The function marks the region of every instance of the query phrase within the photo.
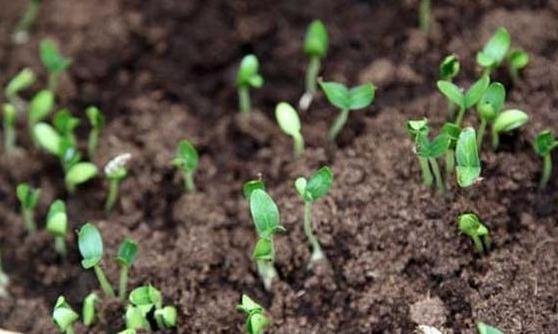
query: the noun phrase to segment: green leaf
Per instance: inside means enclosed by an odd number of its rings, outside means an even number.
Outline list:
[[[408,134],[409,135],[411,139],[416,140],[419,135],[423,136],[427,136],[429,132],[428,122],[426,118],[425,118],[421,120],[410,120],[406,122],[406,127]]]
[[[40,42],[40,57],[43,64],[48,71],[52,73],[59,73],[65,71],[71,65],[71,60],[62,56],[57,46],[53,41],[48,39],[45,39]]]
[[[463,129],[459,137],[456,148],[456,158],[457,164],[456,169],[457,181],[460,187],[464,188],[472,185],[479,179],[481,171],[481,167],[476,140],[476,135],[475,130],[471,127]]]
[[[477,54],[477,61],[481,66],[486,67],[495,67],[499,66],[506,56],[510,47],[511,42],[511,38],[508,32],[504,27],[500,27],[484,46],[482,51]]]
[[[20,202],[22,207],[26,209],[34,209],[38,203],[40,195],[40,189],[35,189],[30,186],[26,183],[22,183],[17,186],[16,190],[16,194]]]
[[[488,121],[494,120],[501,110],[504,104],[506,95],[505,87],[501,83],[497,82],[493,82],[486,90],[480,100],[477,106],[477,111],[480,117]]]
[[[480,322],[477,324],[477,328],[479,332],[479,334],[504,334],[503,332],[496,328],[488,325],[482,322]]]
[[[58,132],[51,126],[46,123],[37,123],[33,128],[34,135],[39,145],[48,152],[56,156],[62,156],[62,146],[61,148],[62,139]]]
[[[342,110],[349,110],[351,106],[351,101],[350,92],[348,88],[344,85],[340,83],[332,82],[327,82],[319,81],[320,86],[324,92],[329,102],[336,107]]]
[[[242,311],[247,314],[255,313],[256,312],[260,312],[260,313],[264,311],[263,307],[258,304],[252,300],[248,295],[242,294],[241,304],[236,307],[238,310]]]
[[[103,243],[101,235],[98,229],[93,225],[89,223],[85,223],[82,227],[78,233],[78,247],[81,255],[83,259],[81,262],[82,267],[85,269],[89,269],[99,264],[102,258],[103,254]]]
[[[89,326],[93,325],[94,322],[96,317],[96,304],[99,300],[98,296],[95,292],[91,292],[84,300],[82,310],[82,316],[83,322],[85,326]]]
[[[430,142],[426,136],[421,135],[417,137],[417,155],[421,157],[428,158],[437,158],[445,154],[449,148],[450,142],[450,137],[443,133],[442,133],[437,136]]]
[[[465,97],[461,89],[456,85],[451,82],[443,80],[439,80],[437,83],[438,90],[449,100],[461,108],[465,109]]]
[[[32,69],[28,68],[24,68],[9,81],[5,89],[5,94],[8,99],[12,97],[17,95],[20,91],[24,90],[29,87],[35,82],[36,78],[35,74]]]
[[[270,196],[263,190],[259,189],[255,189],[250,196],[250,207],[252,218],[258,234],[261,238],[268,239],[272,237],[276,230],[282,228],[279,224],[280,218],[278,207]]]
[[[294,185],[297,192],[301,197],[302,199],[306,201],[307,199],[306,195],[306,191],[307,183],[308,183],[307,179],[303,177],[298,177],[294,184]]]
[[[290,104],[285,102],[280,102],[277,106],[275,110],[275,115],[278,123],[283,132],[290,136],[299,136],[301,131],[301,124],[299,116],[297,112]]]
[[[72,166],[68,171],[66,175],[65,180],[66,184],[72,188],[78,185],[86,182],[92,179],[97,176],[98,172],[98,168],[93,163],[87,162],[81,162]]]
[[[99,130],[103,128],[104,128],[106,122],[105,119],[104,115],[102,113],[97,107],[93,106],[89,106],[85,111],[85,112],[90,123],[93,128]]]
[[[458,57],[454,53],[445,57],[441,63],[439,70],[440,74],[440,78],[443,80],[451,81],[454,77],[458,75],[460,69],[460,65]]]
[[[243,186],[243,193],[245,198],[249,201],[251,195],[254,190],[259,189],[265,191],[266,189],[264,182],[260,180],[251,180],[246,182]]]
[[[139,249],[137,244],[133,239],[126,238],[121,244],[119,248],[117,257],[116,259],[119,264],[123,266],[130,267],[134,262],[137,255]]]
[[[555,138],[553,133],[549,130],[545,130],[540,132],[536,137],[533,144],[535,150],[537,154],[543,157],[551,153],[551,151],[557,147],[558,143]]]
[[[260,238],[256,244],[253,251],[252,257],[257,260],[266,260],[270,261],[273,260],[274,256],[273,244],[271,240],[269,239],[264,238]]]
[[[326,166],[324,166],[314,173],[310,178],[305,188],[305,197],[310,201],[314,201],[324,196],[328,193],[331,188],[333,181],[333,174],[330,168]]]
[[[488,87],[490,83],[490,78],[486,75],[484,75],[470,87],[465,94],[464,103],[466,109],[470,108],[478,102],[481,98]]]
[[[266,327],[269,326],[270,322],[269,318],[268,318],[262,313],[253,313],[248,316],[247,325],[247,329],[248,333],[253,334],[263,334]]]
[[[350,105],[349,109],[354,110],[362,109],[367,107],[373,102],[375,95],[375,87],[370,83],[351,88],[349,91],[349,95]]]
[[[136,307],[132,305],[128,305],[126,311],[125,315],[125,319],[126,327],[133,330],[149,329],[149,324],[147,318],[146,320],[146,315],[140,307]]]
[[[263,78],[258,74],[259,68],[259,62],[255,55],[249,54],[244,57],[241,62],[237,75],[237,86],[251,86],[256,88],[260,88],[264,82]]]
[[[162,303],[162,295],[160,291],[151,285],[141,286],[131,291],[129,296],[129,300],[133,305],[138,306],[146,306],[153,305],[157,308],[160,308]]]
[[[62,332],[66,332],[67,329],[72,326],[79,319],[79,315],[75,312],[67,302],[63,296],[59,296],[54,307],[53,313],[52,317],[54,322]]]
[[[66,208],[64,201],[58,199],[51,204],[47,217],[47,231],[53,235],[59,237],[65,237],[67,232],[67,224],[68,226]]]
[[[166,306],[161,309],[156,310],[154,314],[155,317],[158,318],[165,328],[169,328],[176,327],[177,321],[177,311],[175,307],[173,306]]]
[[[70,138],[75,142],[75,137],[74,132],[76,127],[79,126],[80,122],[79,118],[73,117],[68,109],[63,109],[59,111],[54,115],[53,123],[58,132],[64,137]]]
[[[460,232],[469,236],[470,237],[479,237],[488,235],[488,230],[486,226],[484,226],[476,215],[472,213],[464,214],[459,216],[458,220],[458,224]]]
[[[313,57],[324,58],[327,53],[329,40],[327,31],[325,26],[322,21],[318,20],[314,20],[309,26],[306,32],[304,43],[304,52],[309,56]]]
[[[453,123],[448,122],[443,125],[441,132],[441,134],[445,134],[449,139],[450,141],[449,148],[454,150],[459,136],[461,132],[461,128],[455,124]]]
[[[529,63],[530,58],[529,57],[528,53],[525,52],[520,50],[516,50],[516,51],[511,52],[509,56],[508,57],[509,66],[517,70],[520,70],[526,67]]]
[[[33,124],[38,122],[42,120],[48,116],[52,110],[54,106],[54,101],[55,97],[52,91],[46,90],[42,90],[35,95],[31,101],[28,108],[29,112],[29,121]]]
[[[198,152],[192,144],[187,140],[181,140],[178,145],[176,153],[176,157],[173,161],[174,165],[187,171],[192,172],[196,170],[198,166],[199,160]]]
[[[493,130],[497,133],[508,132],[518,128],[527,123],[529,119],[528,115],[524,112],[520,110],[514,109],[510,109],[512,110],[507,110],[498,115],[498,116],[494,122],[493,126]]]

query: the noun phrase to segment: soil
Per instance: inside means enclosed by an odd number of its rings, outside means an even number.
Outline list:
[[[540,0],[433,1],[436,23],[429,38],[416,29],[416,1],[309,0],[301,1],[151,0],[45,1],[30,42],[21,46],[11,44],[10,33],[24,6],[24,2],[0,0],[0,64],[2,85],[23,66],[31,66],[46,81],[36,52],[39,39],[52,37],[74,61],[69,73],[62,77],[59,102],[84,119],[80,134],[84,146],[88,129],[83,111],[86,105],[98,104],[109,120],[95,162],[102,165],[119,153],[130,152],[133,156],[129,178],[121,186],[121,201],[109,216],[101,210],[107,186],[101,179],[80,188],[73,197],[64,192],[63,175],[55,159],[34,149],[20,123],[20,153],[0,156],[0,246],[5,269],[10,278],[9,297],[0,299],[0,327],[30,334],[56,333],[49,317],[57,295],[64,294],[77,311],[85,295],[98,288],[94,275],[81,269],[75,234],[70,235],[68,259],[58,258],[46,230],[28,237],[19,216],[14,186],[25,180],[43,189],[36,217],[42,228],[48,205],[56,198],[67,199],[72,231],[88,221],[97,225],[103,234],[106,252],[104,267],[110,280],[116,282],[119,268],[112,259],[123,237],[137,239],[142,250],[131,272],[130,287],[151,283],[163,292],[165,304],[177,305],[180,325],[173,333],[237,333],[243,331],[244,317],[234,309],[244,292],[266,307],[273,322],[268,333],[411,333],[419,324],[435,326],[445,333],[475,333],[475,323],[482,320],[508,333],[557,333],[558,327],[558,225],[556,219],[556,177],[543,194],[536,191],[541,161],[529,144],[536,133],[549,126],[557,132],[558,42],[558,2]],[[531,119],[527,127],[502,139],[502,148],[495,153],[483,150],[483,181],[468,191],[453,187],[445,197],[421,185],[419,168],[403,126],[406,119],[427,116],[435,129],[444,122],[446,103],[435,87],[439,60],[452,51],[460,56],[462,67],[457,83],[467,87],[479,73],[474,55],[498,25],[508,27],[515,45],[528,51],[532,61],[515,84],[502,70],[493,77],[509,86],[508,106],[527,110]],[[314,18],[324,19],[330,32],[331,47],[323,68],[323,77],[352,84],[371,79],[378,87],[373,107],[352,113],[334,154],[327,147],[324,134],[337,112],[320,96],[303,118],[307,149],[304,159],[292,161],[290,141],[274,125],[273,109],[278,100],[296,102],[301,95],[306,60],[300,46],[306,25]],[[256,236],[241,189],[243,182],[261,174],[278,205],[287,232],[276,237],[279,280],[268,293],[263,289],[250,256]],[[303,206],[292,185],[296,176],[307,175],[325,163],[336,173],[332,193],[314,205],[315,227],[331,265],[308,270],[309,249],[301,225]],[[259,56],[266,85],[251,93],[257,110],[248,125],[238,119],[233,75],[242,56],[251,51]],[[190,138],[200,150],[200,167],[196,177],[199,193],[184,194],[180,176],[169,163],[179,139]],[[469,240],[457,232],[456,217],[463,212],[476,212],[490,229],[494,244],[488,256],[476,256]],[[114,333],[123,328],[122,307],[115,301],[104,301],[100,306],[101,320],[91,329],[78,327],[78,333]],[[471,113],[465,122],[477,126],[476,117]]]

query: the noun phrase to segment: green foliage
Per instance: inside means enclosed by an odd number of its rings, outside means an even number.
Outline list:
[[[6,97],[13,103],[12,99],[16,97],[18,93],[28,88],[33,85],[36,79],[35,74],[32,69],[26,67],[16,74],[8,83],[4,91]]]
[[[154,316],[157,321],[159,325],[159,327],[166,328],[171,328],[176,327],[177,323],[177,317],[178,317],[176,308],[173,306],[164,306],[163,308],[159,309],[154,312]]]
[[[301,124],[299,116],[297,112],[290,104],[285,102],[281,102],[276,106],[275,113],[276,119],[282,131],[293,138],[294,144],[293,152],[295,157],[301,156],[304,152],[304,142],[303,137],[301,131]]]
[[[477,327],[479,334],[504,334],[503,332],[496,328],[488,325],[482,322],[477,323]]]
[[[466,213],[468,214],[463,214],[458,217],[458,227],[460,232],[470,237],[474,245],[477,252],[482,253],[487,252],[490,245],[490,241],[488,228],[479,220],[478,216],[472,213]]]
[[[30,102],[28,109],[28,120],[30,125],[30,129],[32,129],[34,124],[46,118],[51,112],[54,106],[55,98],[53,92],[49,90],[41,90],[36,94]]]
[[[325,26],[322,21],[318,20],[314,20],[308,27],[305,35],[304,46],[304,53],[310,57],[316,57],[321,59],[325,57],[327,53],[329,40],[327,30]]]
[[[430,141],[426,135],[421,135],[417,136],[416,148],[416,152],[419,157],[428,158],[438,158],[442,156],[446,153],[449,148],[451,138],[445,133],[441,133],[431,141]]]
[[[54,114],[53,124],[55,128],[62,137],[67,139],[72,146],[76,146],[76,141],[75,130],[80,124],[79,118],[73,117],[68,109],[63,109]]]
[[[53,73],[60,73],[68,69],[71,64],[71,60],[63,56],[60,52],[55,42],[49,39],[45,39],[40,42],[40,58],[44,66],[48,72]]]
[[[356,110],[366,108],[373,102],[375,95],[375,87],[370,83],[354,87],[350,89],[341,83],[331,82],[325,82],[321,81],[319,83],[329,102],[334,106],[342,110]]]
[[[266,189],[264,182],[260,179],[261,180],[251,180],[246,182],[243,186],[243,193],[245,198],[249,201],[251,195],[254,190],[259,189],[265,191]]]
[[[505,102],[506,97],[506,93],[505,88],[501,83],[497,82],[492,82],[489,86],[484,93],[481,98],[477,105],[477,111],[481,119],[483,119],[490,122],[493,121],[500,112]]]
[[[277,206],[271,197],[262,189],[254,189],[250,197],[250,207],[252,218],[258,234],[260,238],[269,239],[279,230],[285,230],[280,224],[280,214]]]
[[[118,253],[116,260],[122,266],[130,267],[134,262],[138,252],[139,248],[136,242],[131,239],[127,238],[121,243],[119,248]]]
[[[528,65],[530,60],[529,55],[525,52],[521,50],[515,50],[508,55],[508,64],[510,75],[515,81],[519,76],[519,72]]]
[[[85,326],[91,326],[94,324],[96,317],[96,305],[99,300],[99,298],[97,294],[93,292],[92,291],[84,300],[82,310],[82,316],[83,322]]]
[[[81,262],[82,267],[85,269],[89,269],[93,267],[98,265],[102,259],[103,255],[103,243],[101,235],[98,229],[94,225],[87,223],[83,225],[78,234],[78,245],[80,253],[83,259]]]
[[[459,136],[456,147],[456,157],[457,165],[456,169],[457,181],[460,187],[465,188],[470,186],[479,180],[481,172],[481,165],[477,146],[475,129],[469,127],[462,130]]]
[[[48,152],[52,154],[60,157],[62,154],[61,150],[62,144],[62,138],[55,128],[48,124],[43,122],[40,122],[35,125],[33,129],[34,135],[38,142],[39,146]]]
[[[56,325],[63,333],[72,334],[74,333],[73,326],[75,322],[79,319],[79,316],[66,301],[63,296],[59,296],[54,307],[52,317],[53,321]]]
[[[497,68],[504,60],[507,54],[511,44],[511,40],[510,36],[508,32],[504,27],[499,27],[496,31],[494,35],[490,38],[484,46],[482,50],[477,53],[477,63],[482,67],[486,69],[491,70]]]
[[[132,290],[129,296],[129,300],[133,305],[138,306],[145,306],[161,308],[162,306],[162,295],[160,291],[151,285],[141,286]]]
[[[17,113],[16,109],[13,104],[9,103],[5,103],[3,106],[3,118],[4,140],[4,144],[5,152],[9,154],[13,152],[15,149],[16,131]]]
[[[40,189],[35,189],[30,186],[26,183],[22,183],[17,186],[16,190],[16,194],[21,206],[21,212],[26,228],[29,233],[34,233],[37,229],[34,219],[34,210],[38,203],[40,195]]]
[[[307,202],[312,202],[325,196],[329,191],[332,185],[333,181],[333,174],[330,168],[326,166],[324,166],[317,171],[311,176],[309,180],[303,177],[298,178],[295,183],[295,187],[297,191],[303,200]]]
[[[59,237],[65,237],[67,232],[67,224],[68,226],[66,208],[64,201],[57,199],[51,205],[48,212],[47,219],[47,223],[46,227],[49,232],[53,235]]]
[[[524,112],[520,110],[516,109],[510,109],[512,110],[507,110],[499,114],[493,123],[492,130],[492,141],[493,149],[497,149],[499,145],[499,134],[512,131],[522,126],[528,122],[529,116]]]
[[[461,134],[461,128],[453,123],[448,122],[443,125],[441,132],[441,134],[447,136],[449,140],[449,149],[455,150],[457,142],[460,134]]]
[[[406,127],[409,137],[414,141],[416,141],[418,137],[423,135],[427,135],[429,131],[428,122],[426,118],[425,118],[421,120],[410,120],[406,122]]]
[[[550,154],[557,146],[558,148],[558,142],[555,137],[553,133],[549,130],[545,130],[540,132],[536,137],[533,144],[535,151],[539,156],[543,157]]]
[[[129,161],[132,157],[130,153],[125,153],[119,155],[115,157],[106,164],[104,169],[104,173],[109,182],[109,190],[105,204],[105,209],[108,213],[115,204],[118,197],[120,183],[126,178],[128,174],[127,165]]]
[[[131,329],[129,328],[119,332],[118,334],[135,334],[138,332],[134,329]]]
[[[263,77],[259,73],[259,62],[255,55],[249,54],[244,57],[241,62],[237,75],[237,86],[250,87],[258,88],[262,87],[264,82]]]
[[[88,162],[79,162],[72,166],[67,172],[65,178],[65,183],[68,190],[72,193],[78,185],[85,183],[97,176],[98,172],[97,166],[92,163]]]
[[[178,168],[182,170],[184,179],[185,187],[188,192],[194,192],[196,188],[195,189],[195,184],[193,179],[193,175],[197,169],[199,160],[198,152],[190,142],[186,140],[180,140],[176,153],[176,156],[173,160],[173,164]]]
[[[147,319],[147,312],[143,309],[139,307],[131,305],[128,305],[126,311],[125,316],[125,320],[126,326],[128,330],[139,330],[143,329],[147,330],[151,328]]]
[[[455,77],[457,76],[460,70],[460,65],[458,57],[454,54],[450,54],[444,58],[439,67],[439,75],[441,80],[451,81]]]
[[[88,141],[88,155],[91,160],[94,156],[97,148],[101,133],[105,126],[106,121],[104,116],[98,108],[94,106],[89,106],[85,111],[87,117],[92,128],[89,134]]]
[[[153,314],[159,329],[168,329],[176,326],[177,320],[177,309],[173,306],[162,306],[162,295],[160,291],[151,285],[146,286],[141,286],[135,289],[130,293],[129,300],[131,304],[128,307],[125,318],[128,329],[152,329],[148,319],[148,315],[153,312]]]
[[[437,86],[440,92],[447,97],[450,101],[454,103],[460,107],[460,109],[467,109],[471,107],[477,103],[480,99],[488,87],[490,80],[488,76],[482,76],[479,80],[474,83],[464,94],[463,90],[456,85],[449,81],[441,80],[437,82]]]
[[[255,302],[249,297],[243,294],[242,297],[241,304],[237,305],[237,309],[243,312],[247,315],[246,326],[246,330],[248,334],[263,334],[265,329],[270,325],[271,321],[265,314],[264,308]]]

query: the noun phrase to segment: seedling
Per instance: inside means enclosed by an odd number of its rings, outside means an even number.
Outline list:
[[[89,159],[93,159],[96,152],[100,136],[101,133],[105,126],[105,118],[101,111],[96,107],[90,106],[85,111],[92,128],[89,134],[88,141],[88,155]]]
[[[7,288],[9,283],[9,279],[8,275],[4,272],[2,264],[2,259],[0,253],[0,298],[7,297],[8,293]]]
[[[294,142],[294,146],[293,150],[295,158],[301,156],[304,152],[304,140],[301,131],[301,124],[299,116],[296,110],[289,104],[285,102],[281,102],[276,106],[275,113],[276,119],[282,131],[286,134],[292,137]]]
[[[456,170],[457,182],[460,187],[465,188],[475,184],[480,179],[481,169],[480,159],[476,142],[476,134],[474,128],[468,127],[461,131],[456,146],[456,157],[457,165]]]
[[[483,253],[488,252],[490,246],[491,240],[490,240],[488,228],[479,220],[478,216],[472,213],[467,213],[459,216],[458,221],[458,225],[460,233],[462,233],[470,237],[473,243],[475,248],[478,253]]]
[[[309,180],[303,177],[299,177],[295,182],[295,188],[305,204],[304,209],[304,231],[312,247],[312,253],[309,265],[310,268],[317,262],[326,260],[320,244],[313,232],[312,215],[312,206],[315,201],[325,196],[329,191],[332,185],[333,179],[333,173],[329,167],[322,167],[311,176]]]
[[[509,33],[504,27],[499,27],[496,31],[494,35],[487,41],[482,50],[478,52],[476,58],[477,62],[484,70],[484,74],[489,75],[494,70],[500,66],[500,65],[505,59],[511,44],[511,39]]]
[[[95,292],[91,292],[84,300],[82,310],[82,314],[83,322],[85,326],[91,326],[94,324],[96,317],[96,305],[99,300],[98,296]]]
[[[520,110],[516,109],[511,109],[503,112],[498,115],[493,123],[492,130],[492,146],[495,151],[499,145],[499,136],[501,133],[510,132],[522,126],[527,123],[529,119],[528,115],[524,112]]]
[[[125,301],[126,297],[127,286],[128,278],[128,274],[129,270],[136,258],[138,251],[138,246],[136,242],[130,239],[125,239],[120,246],[118,252],[117,261],[121,268],[120,272],[119,287],[119,296],[121,301]]]
[[[126,314],[126,323],[128,329],[145,329],[150,330],[151,326],[148,318],[152,312],[159,329],[168,329],[176,326],[177,322],[177,312],[174,306],[163,306],[161,292],[151,285],[146,286],[142,286],[135,289],[130,293],[129,300],[132,305],[129,305]]]
[[[258,267],[258,271],[266,290],[270,290],[273,282],[278,276],[277,272],[274,266],[275,253],[273,239],[274,234],[278,231],[286,231],[280,224],[280,217],[278,207],[270,196],[263,189],[254,189],[251,193],[249,202],[253,222],[254,222],[259,239],[253,251],[253,257],[256,261]]]
[[[105,205],[105,211],[110,212],[114,205],[118,197],[120,183],[128,176],[127,164],[132,157],[131,153],[125,153],[117,156],[111,160],[106,164],[104,169],[104,173],[109,182],[109,190]]]
[[[370,83],[354,87],[350,89],[343,84],[332,82],[326,82],[320,81],[319,83],[329,102],[334,106],[340,109],[340,113],[334,122],[328,134],[328,139],[333,142],[347,121],[349,113],[349,111],[362,109],[368,107],[373,102],[375,95],[375,87]]]
[[[465,114],[466,110],[475,105],[480,99],[488,87],[490,80],[488,76],[484,75],[476,82],[464,93],[462,88],[447,80],[440,80],[437,82],[437,86],[440,92],[448,99],[450,103],[457,105],[459,109],[455,124],[460,127]]]
[[[5,152],[9,154],[13,153],[15,149],[16,131],[16,126],[17,114],[16,109],[13,104],[8,103],[3,104],[3,118],[4,140],[4,146]]]
[[[55,114],[53,120],[53,124],[63,139],[64,138],[71,146],[75,147],[77,142],[75,134],[75,129],[80,125],[80,121],[78,117],[73,117],[68,109],[62,109]]]
[[[37,227],[34,218],[34,210],[38,203],[40,194],[40,189],[35,189],[30,186],[26,183],[22,183],[17,186],[16,193],[19,200],[20,201],[21,213],[26,228],[29,233],[36,233]]]
[[[36,124],[46,118],[51,112],[54,106],[55,98],[53,92],[49,90],[42,90],[35,95],[31,101],[28,108],[28,128],[36,144],[37,138],[35,135],[33,130],[35,125]]]
[[[451,139],[447,134],[442,132],[431,141],[428,138],[428,133],[419,132],[416,138],[415,146],[416,154],[422,158],[427,159],[435,179],[437,190],[442,193],[445,192],[445,186],[437,160],[440,157],[446,154],[449,149]]]
[[[247,316],[246,325],[246,330],[248,334],[264,334],[265,329],[272,323],[265,313],[264,308],[255,302],[249,297],[243,293],[242,297],[241,304],[236,306],[237,310],[244,312]]]
[[[424,120],[413,120],[407,121],[406,126],[408,134],[411,139],[415,145],[414,149],[416,154],[416,147],[418,140],[419,136],[428,135],[429,130],[427,120],[423,119]],[[417,155],[420,164],[422,176],[423,184],[428,187],[432,186],[433,182],[433,176],[429,166],[428,159]]]
[[[81,262],[82,267],[87,270],[93,268],[102,289],[107,296],[114,298],[115,296],[113,288],[107,279],[101,267],[101,263],[103,255],[103,243],[101,235],[97,228],[93,225],[87,222],[80,230],[78,234],[78,245],[80,253],[83,259]]]
[[[247,201],[248,200],[249,202],[251,194],[254,190],[259,189],[265,191],[266,189],[264,182],[260,179],[256,180],[247,181],[243,186],[243,193]]]
[[[65,181],[66,187],[70,193],[74,193],[77,186],[86,182],[94,178],[98,174],[98,170],[96,166],[92,163],[88,162],[79,162],[71,167],[66,174]]]
[[[520,71],[524,68],[529,64],[529,55],[525,52],[521,50],[515,50],[508,55],[508,68],[510,76],[514,81],[518,79],[520,74]]]
[[[158,324],[158,328],[171,328],[176,327],[177,321],[177,309],[173,306],[164,306],[163,308],[155,310],[154,316]]]
[[[477,327],[479,334],[504,334],[503,332],[496,328],[488,325],[482,322],[477,323]]]
[[[139,307],[131,305],[128,305],[126,311],[125,316],[125,320],[126,326],[128,330],[150,330],[149,322],[147,319],[147,314]]]
[[[431,23],[431,0],[421,0],[419,10],[419,26],[421,30],[425,33],[428,33]]]
[[[58,199],[51,204],[47,217],[47,226],[46,224],[47,231],[53,235],[55,239],[55,249],[61,256],[65,257],[67,253],[65,238],[66,238],[68,221],[65,204],[62,200]]]
[[[259,73],[259,62],[255,55],[249,54],[242,59],[237,75],[236,83],[238,88],[239,106],[241,112],[245,114],[249,114],[251,110],[250,96],[249,91],[250,87],[259,88],[263,86],[264,81],[263,77]]]
[[[439,75],[441,80],[452,82],[454,78],[458,75],[460,69],[460,65],[458,57],[454,54],[450,54],[444,58],[439,67]],[[455,114],[456,104],[449,100],[448,103],[448,120],[454,120]]]
[[[485,131],[488,124],[493,122],[502,110],[505,101],[506,93],[504,86],[498,82],[492,82],[485,92],[477,105],[477,112],[481,120],[477,140],[477,145],[480,151],[483,141]]]
[[[29,68],[24,68],[9,81],[4,91],[6,97],[9,102],[15,106],[19,106],[21,104],[21,100],[18,94],[22,91],[30,87],[35,82],[36,78],[35,73]]]
[[[48,86],[47,86],[50,91],[55,92],[57,88],[60,75],[69,68],[71,64],[71,60],[63,56],[60,52],[57,46],[53,40],[45,39],[40,42],[40,56],[41,60],[49,75],[48,82]]]
[[[546,187],[550,178],[552,171],[552,157],[551,153],[558,146],[558,142],[551,131],[547,130],[540,132],[536,137],[533,144],[535,150],[537,154],[543,158],[543,170],[541,175],[541,179],[539,183],[539,189],[542,190]]]
[[[445,164],[446,170],[446,181],[449,181],[453,172],[455,168],[455,151],[458,139],[461,132],[461,128],[456,125],[452,123],[445,123],[442,128],[441,133],[446,135],[449,139],[449,144],[448,149],[446,153],[446,160]]]
[[[42,0],[30,0],[26,9],[23,15],[19,21],[16,26],[12,37],[14,42],[18,44],[22,44],[26,43],[29,39],[30,30],[35,21],[38,14],[41,6]]]
[[[190,142],[186,140],[181,140],[178,145],[175,159],[173,160],[173,164],[182,171],[183,175],[185,190],[192,193],[196,191],[196,189],[193,176],[196,171],[198,166],[199,160],[198,152]]]
[[[320,71],[322,58],[324,59],[328,50],[329,39],[326,27],[321,20],[314,20],[308,27],[306,33],[304,43],[304,52],[310,58],[306,72],[305,83],[305,93],[301,99],[300,104],[300,108],[303,110],[307,110],[317,90],[317,79]]]
[[[72,308],[67,302],[63,296],[59,296],[54,307],[52,318],[57,327],[60,329],[62,333],[69,334],[75,334],[74,323],[79,319],[79,315]]]

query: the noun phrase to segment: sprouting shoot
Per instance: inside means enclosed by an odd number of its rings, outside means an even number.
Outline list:
[[[54,307],[52,317],[53,321],[63,334],[75,334],[74,324],[79,318],[79,314],[75,312],[65,299],[63,296],[59,296]]]
[[[247,295],[243,294],[242,297],[241,304],[236,306],[237,310],[244,312],[247,316],[246,325],[245,324],[247,334],[264,334],[265,329],[270,325],[271,321],[267,316],[263,307],[254,301]]]
[[[317,80],[321,66],[321,62],[327,54],[329,41],[327,30],[322,21],[314,19],[308,27],[305,35],[304,44],[304,52],[309,59],[309,62],[306,70],[305,83],[305,92],[301,99],[300,98],[299,106],[301,110],[307,110],[317,90]]]
[[[136,257],[139,250],[138,246],[136,242],[132,240],[127,238],[121,244],[118,251],[118,255],[116,259],[121,268],[120,272],[119,285],[119,297],[121,301],[125,301],[126,297],[128,277],[128,273],[130,268],[134,262]]]
[[[285,102],[281,102],[276,106],[275,113],[276,119],[282,131],[289,136],[293,138],[294,147],[293,148],[293,153],[295,157],[300,157],[304,152],[304,140],[301,131],[301,122],[299,116],[297,112],[290,104]]]
[[[480,220],[476,214],[470,213],[459,215],[458,220],[458,227],[460,232],[470,237],[477,252],[482,254],[488,252],[491,242],[488,229]]]
[[[103,255],[103,243],[101,235],[97,228],[93,225],[87,222],[80,230],[78,234],[78,246],[82,259],[81,264],[84,269],[89,269],[93,268],[103,291],[108,297],[115,297],[114,290],[106,277],[101,267],[101,263]]]
[[[38,15],[41,6],[42,0],[30,0],[25,11],[16,26],[12,36],[13,41],[18,44],[22,44],[26,43],[29,39],[30,31]]]
[[[540,132],[536,137],[533,143],[534,150],[543,160],[543,169],[541,174],[541,178],[539,184],[539,190],[544,190],[548,184],[552,171],[552,151],[558,146],[558,142],[555,137],[553,133],[549,130],[545,130]]]
[[[63,56],[60,52],[55,42],[49,39],[45,39],[40,42],[40,56],[41,60],[49,75],[48,80],[48,90],[55,92],[58,86],[60,75],[69,68],[71,64],[71,60]]]
[[[101,111],[95,106],[89,106],[85,111],[88,119],[92,128],[89,134],[88,141],[88,155],[89,159],[93,159],[96,152],[101,133],[105,126],[105,118]]]
[[[460,127],[467,110],[475,105],[480,99],[489,85],[490,81],[489,76],[484,75],[477,81],[464,93],[463,89],[452,82],[447,80],[440,80],[437,82],[437,86],[440,92],[447,98],[449,102],[458,106],[458,114],[454,123]]]
[[[17,186],[16,193],[20,203],[21,210],[21,214],[25,224],[26,229],[30,233],[36,233],[37,227],[34,218],[34,210],[38,203],[40,194],[40,189],[35,189],[30,186],[26,183],[22,183]]]
[[[187,140],[181,140],[178,145],[175,157],[172,162],[176,167],[180,169],[183,174],[184,186],[187,192],[196,192],[196,188],[194,180],[194,174],[197,169],[199,161],[198,153],[194,146]]]
[[[259,73],[259,62],[255,55],[251,54],[244,57],[241,62],[237,75],[236,84],[238,89],[239,107],[240,111],[245,114],[249,114],[251,111],[251,104],[249,91],[251,87],[255,88],[259,88],[263,86],[264,81],[263,77]]]
[[[55,249],[61,256],[65,257],[67,253],[66,244],[65,238],[66,239],[68,224],[68,219],[66,211],[66,206],[63,200],[57,199],[51,205],[48,212],[47,219],[47,223],[46,227],[48,232],[54,236],[55,240]]]
[[[115,157],[111,160],[105,165],[104,172],[105,176],[109,182],[109,190],[105,204],[105,211],[110,212],[116,202],[118,196],[120,183],[126,178],[128,174],[127,165],[132,156],[130,153],[125,153],[119,155]]]

